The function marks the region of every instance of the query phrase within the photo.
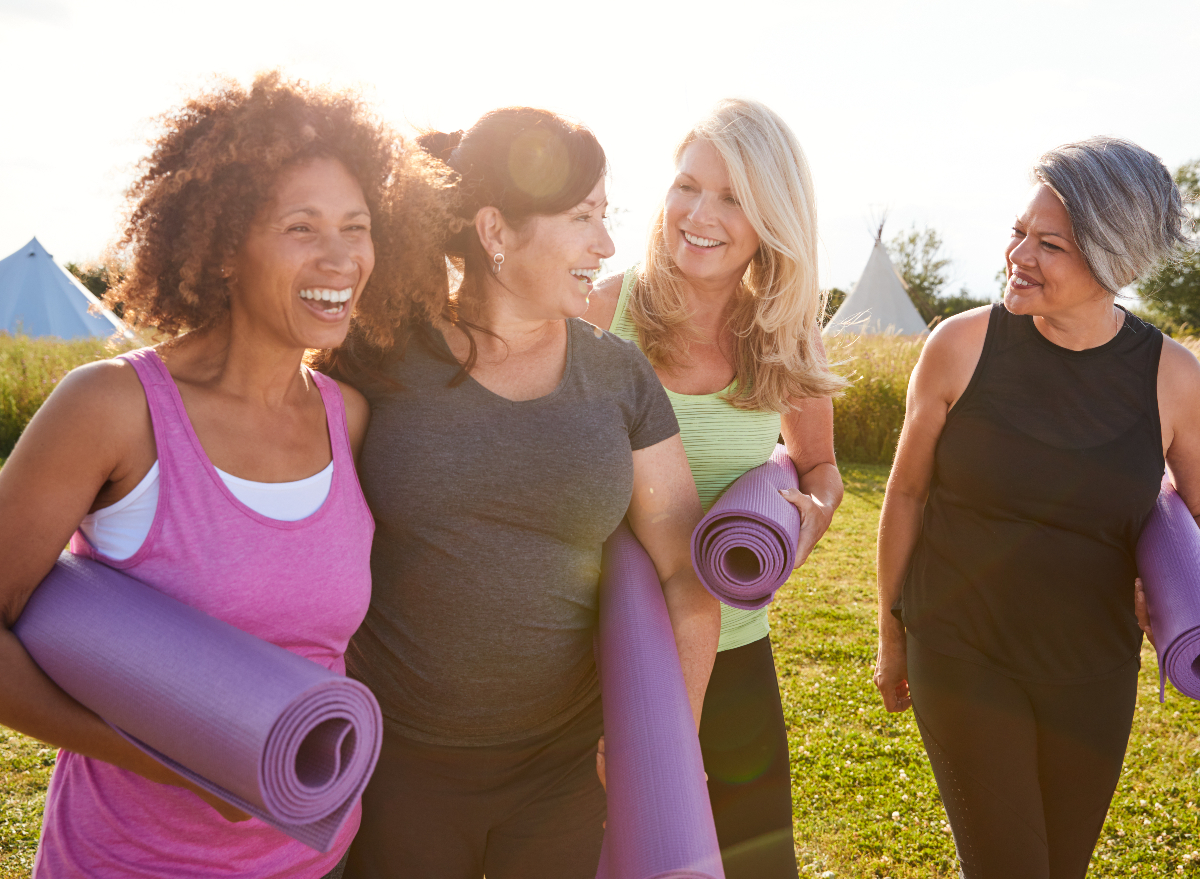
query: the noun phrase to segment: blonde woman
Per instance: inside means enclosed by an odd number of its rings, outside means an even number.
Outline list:
[[[787,496],[804,517],[796,561],[801,565],[828,527],[844,493],[833,450],[831,395],[845,385],[827,366],[818,330],[823,301],[818,286],[815,205],[806,159],[794,134],[774,112],[756,101],[726,100],[688,133],[675,152],[676,174],[651,232],[645,264],[599,283],[584,318],[640,345],[651,361],[675,408],[690,466],[706,510],[738,476],[768,459],[781,432],[800,475],[800,490]],[[700,737],[727,879],[795,877],[787,738],[769,638],[766,610],[745,611],[723,606],[719,652],[704,702]]]

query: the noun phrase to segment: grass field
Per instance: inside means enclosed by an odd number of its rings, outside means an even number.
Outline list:
[[[887,472],[886,466],[843,465],[848,494],[830,532],[772,605],[773,637],[790,735],[796,848],[804,876],[910,879],[957,876],[953,845],[934,781],[910,712],[897,716],[884,713],[870,680],[874,649],[874,559],[875,533]],[[1092,877],[1200,874],[1200,705],[1170,690],[1165,706],[1157,703],[1157,663],[1146,648],[1136,718],[1123,777],[1093,862]],[[0,879],[27,877],[33,858],[46,785],[55,756],[46,746],[0,728],[0,766],[5,806],[0,825]]]

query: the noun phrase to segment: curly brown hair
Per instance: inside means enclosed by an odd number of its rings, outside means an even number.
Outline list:
[[[412,148],[369,112],[357,95],[287,81],[276,71],[258,75],[248,91],[228,80],[161,117],[163,130],[128,194],[133,208],[118,247],[130,253],[130,266],[124,281],[104,297],[109,304],[124,303],[124,319],[171,336],[216,326],[228,313],[232,279],[223,276],[222,267],[230,263],[244,241],[252,221],[270,197],[282,170],[321,157],[340,161],[360,185],[372,216],[375,267],[354,313],[355,336],[372,347],[391,347],[396,326],[404,322],[413,302],[443,297],[448,285],[442,245],[455,218],[446,197],[453,175],[419,148]]]

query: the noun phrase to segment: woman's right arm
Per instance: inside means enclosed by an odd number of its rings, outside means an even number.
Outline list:
[[[877,555],[879,641],[874,681],[889,712],[905,711],[911,703],[908,691],[905,635],[903,625],[890,612],[899,597],[912,555],[920,535],[922,516],[934,468],[934,452],[950,409],[965,390],[981,354],[989,316],[989,308],[975,309],[941,323],[928,339],[910,379],[904,423],[888,483],[880,519]]]
[[[149,415],[141,387],[130,365],[108,361],[81,367],[65,377],[31,421],[0,471],[0,665],[0,723],[43,741],[128,769],[154,781],[195,788],[126,741],[100,718],[65,693],[42,672],[10,630],[20,616],[31,594],[49,571],[84,516],[95,507],[106,506],[125,495],[143,478],[156,457]],[[201,795],[224,815],[235,820],[241,813],[207,794]]]

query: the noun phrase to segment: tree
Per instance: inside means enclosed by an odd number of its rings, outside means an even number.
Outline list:
[[[1176,261],[1164,265],[1135,287],[1138,296],[1147,303],[1146,310],[1151,320],[1164,330],[1176,334],[1190,335],[1200,332],[1200,252],[1194,239],[1190,248],[1184,248]],[[1190,209],[1194,219],[1200,219],[1200,212],[1197,202],[1200,198],[1200,159],[1195,159],[1179,167],[1173,177],[1185,196],[1190,199]]]
[[[849,292],[836,286],[826,291],[827,297],[825,312],[821,321],[822,325],[827,324],[829,320],[842,304]]]
[[[125,278],[125,266],[118,264],[111,266],[107,264],[89,264],[80,265],[74,262],[67,262],[64,267],[80,281],[82,285],[99,298],[103,298],[110,286],[116,286]],[[112,309],[119,319],[123,314],[123,303],[116,303]]]
[[[888,243],[887,248],[896,267],[906,284],[910,298],[927,323],[940,313],[936,303],[937,296],[948,281],[946,270],[952,261],[941,254],[943,242],[936,230],[928,227],[920,231],[914,224],[908,231],[899,233]]]
[[[919,229],[914,225],[908,231],[897,234],[887,245],[889,253],[907,288],[910,298],[923,319],[928,323],[936,319],[943,319],[978,306],[990,304],[988,300],[972,297],[966,287],[962,287],[957,294],[946,296],[941,294],[949,280],[947,271],[952,261],[941,253],[943,242],[937,231],[931,228]]]

